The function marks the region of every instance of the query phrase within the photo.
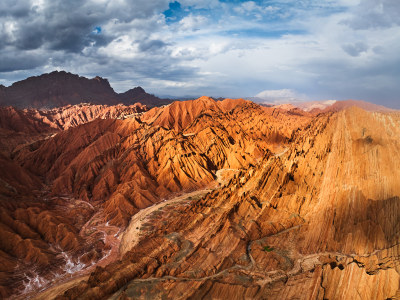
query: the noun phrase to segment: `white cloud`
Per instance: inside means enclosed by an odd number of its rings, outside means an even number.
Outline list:
[[[279,8],[270,5],[268,6],[262,6],[258,5],[253,1],[248,1],[244,2],[239,6],[234,7],[234,11],[241,14],[260,13],[266,13],[273,12],[279,10]]]
[[[208,23],[208,19],[205,17],[200,15],[196,16],[194,16],[190,14],[189,16],[185,17],[180,21],[179,22],[179,30],[185,31],[188,30],[194,31],[198,30]]]
[[[353,8],[353,14],[348,18],[344,20],[344,23],[348,25],[357,30],[362,29],[371,29],[384,28],[391,27],[396,25],[400,25],[400,21],[399,17],[400,11],[400,2],[397,0],[360,0],[359,5]]]
[[[278,104],[292,103],[303,102],[307,100],[306,96],[302,95],[295,91],[290,89],[281,89],[277,90],[265,90],[257,94],[256,97],[262,99],[267,103]]]
[[[98,53],[105,56],[113,57],[117,57],[127,59],[131,59],[137,57],[138,53],[139,53],[138,46],[132,39],[129,35],[123,35],[114,40],[106,46],[104,47],[99,48]]]

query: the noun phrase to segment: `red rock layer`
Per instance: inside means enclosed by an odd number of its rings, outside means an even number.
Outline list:
[[[6,156],[10,156],[13,151],[20,145],[29,144],[46,137],[50,134],[58,132],[48,124],[46,124],[25,111],[19,110],[12,107],[0,107],[0,153]]]
[[[10,136],[19,132],[35,139],[26,146],[23,140],[11,146],[1,158],[4,169],[0,173],[0,187],[2,194],[0,201],[1,218],[0,225],[0,260],[4,263],[0,273],[0,292],[3,297],[44,287],[57,276],[82,269],[108,255],[110,231],[116,229],[111,225],[126,226],[132,215],[144,208],[182,191],[194,190],[213,183],[218,169],[242,169],[255,164],[275,148],[281,148],[288,143],[294,131],[310,121],[309,115],[296,115],[273,109],[267,109],[241,99],[218,102],[208,98],[203,98],[190,102],[179,102],[158,110],[154,118],[148,117],[154,114],[141,115],[142,106],[124,106],[76,105],[45,111],[8,109],[3,127]]]
[[[44,141],[34,150],[26,148],[18,152],[16,159],[24,167],[39,176],[45,176],[48,182],[53,182],[53,194],[72,193],[77,198],[89,201],[102,201],[108,221],[116,225],[125,226],[131,215],[137,211],[177,192],[196,189],[206,185],[214,180],[216,170],[226,168],[242,168],[255,163],[273,146],[283,144],[289,139],[294,128],[302,123],[308,122],[308,117],[293,117],[243,101],[237,101],[237,106],[230,104],[234,109],[225,112],[219,107],[229,102],[217,102],[211,99],[202,98],[196,101],[205,105],[193,105],[195,101],[177,102],[161,109],[160,116],[172,113],[174,107],[186,107],[179,112],[187,111],[191,117],[184,122],[178,115],[169,119],[173,123],[162,123],[165,127],[160,127],[161,121],[168,119],[158,117],[150,121],[146,113],[142,119],[147,121],[142,124],[140,119],[118,120],[98,120],[61,133],[51,139]],[[180,116],[188,114],[182,112]],[[283,123],[280,119],[287,119]]]
[[[113,231],[112,227],[100,228],[95,222],[102,214],[99,208],[70,197],[50,196],[42,176],[37,170],[31,172],[18,164],[14,158],[25,152],[34,152],[47,140],[51,140],[60,130],[86,123],[98,118],[134,118],[147,108],[139,104],[131,106],[118,105],[114,106],[80,104],[46,111],[34,110],[21,110],[10,107],[0,108],[0,132],[1,140],[0,165],[0,289],[0,298],[45,286],[57,276],[85,267],[109,254],[108,246],[103,242],[105,231]],[[58,155],[56,148],[54,153],[46,153],[46,156]],[[80,230],[84,223],[86,230]]]
[[[241,171],[222,189],[213,191],[203,198],[172,207],[168,206],[149,217],[148,230],[142,230],[141,241],[117,261],[104,268],[98,268],[84,281],[60,295],[56,299],[103,299],[111,296],[115,299],[158,298],[173,299],[383,299],[394,298],[400,294],[399,232],[400,190],[399,179],[400,173],[400,116],[396,114],[370,113],[357,108],[351,108],[338,113],[321,115],[303,129],[299,129],[292,137],[290,147],[274,156],[267,153],[259,163]]]
[[[219,115],[227,113],[238,107],[243,107],[256,105],[249,101],[242,99],[226,99],[222,101],[216,101],[209,97],[204,96],[195,100],[185,101],[176,101],[169,105],[162,107],[154,108],[143,115],[141,119],[144,122],[172,129],[179,131],[185,129],[192,124],[195,119],[203,115],[212,115],[219,114]]]
[[[121,105],[112,106],[104,105],[83,104],[75,105],[70,105],[49,110],[42,110],[30,109],[20,110],[13,107],[0,107],[0,151],[5,155],[9,156],[23,145],[32,144],[33,148],[35,142],[46,138],[60,131],[83,124],[90,122],[96,119],[114,119],[135,118],[143,112],[147,110],[146,106],[137,103],[129,106]]]
[[[99,118],[102,119],[117,119],[134,118],[139,114],[147,110],[146,106],[136,102],[134,105],[127,106],[121,104],[113,106],[105,105],[96,105],[83,103],[76,105],[70,105],[49,110],[36,111],[35,116],[46,124],[63,130],[83,124],[87,123]]]
[[[84,267],[88,266],[107,255],[109,251],[104,242],[105,234],[97,230],[95,224],[89,224],[93,219],[95,212],[94,208],[85,202],[64,197],[54,197],[35,200],[33,194],[30,198],[14,196],[14,202],[4,199],[0,199],[0,257],[0,294],[2,298],[42,288],[49,284],[59,276],[78,271]],[[86,226],[89,230],[82,230]]]

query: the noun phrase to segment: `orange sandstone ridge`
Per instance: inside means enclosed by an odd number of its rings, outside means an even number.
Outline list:
[[[40,299],[157,299],[227,299],[386,299],[400,296],[399,232],[400,186],[398,181],[400,166],[400,114],[396,112],[371,112],[355,107],[315,114],[293,109],[263,107],[243,99],[218,101],[202,96],[197,100],[178,102],[142,113],[128,113],[117,108],[89,109],[105,119],[88,118],[87,110],[68,111],[72,107],[60,109],[54,115],[66,122],[57,122],[17,112],[19,122],[1,123],[3,130],[18,133],[27,121],[27,135],[46,132],[47,136],[23,145],[17,139],[0,158],[5,167],[0,173],[0,262],[0,295],[4,298],[18,295]]]

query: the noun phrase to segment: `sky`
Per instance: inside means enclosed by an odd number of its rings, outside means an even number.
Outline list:
[[[142,86],[146,91],[160,96],[179,97],[195,97],[203,95],[218,97],[257,97],[266,102],[279,103],[318,100],[360,99],[400,109],[400,0],[300,0],[296,1],[282,0],[267,1],[211,0],[198,1],[192,0],[169,1],[165,0],[93,0],[89,1],[67,0],[0,0],[0,84],[8,86],[16,81],[56,70],[63,70],[91,78],[98,75],[108,79],[115,91],[122,92],[136,86]]]

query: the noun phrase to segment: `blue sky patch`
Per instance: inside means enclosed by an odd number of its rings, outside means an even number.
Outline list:
[[[92,33],[97,34],[101,34],[102,30],[101,26],[96,26],[92,32]]]
[[[260,29],[237,30],[232,30],[221,32],[225,35],[233,36],[237,38],[281,38],[282,36],[289,35],[302,35],[308,33],[304,30],[272,30],[264,29],[264,30],[260,28]]]
[[[185,14],[185,13],[182,9],[181,4],[178,2],[177,1],[169,3],[169,9],[163,12],[164,16],[165,15],[167,22],[173,22],[182,19]]]

